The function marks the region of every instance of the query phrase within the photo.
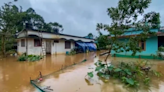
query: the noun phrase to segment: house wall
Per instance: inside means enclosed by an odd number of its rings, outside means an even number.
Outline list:
[[[26,35],[26,31],[22,31],[18,36],[17,38],[25,37]]]
[[[65,49],[65,40],[59,40],[59,43],[54,43],[52,39],[52,43],[51,46],[52,44],[51,48],[52,46],[51,53],[52,54],[65,54],[67,50],[68,51],[69,51],[75,47],[75,44],[72,40],[71,43],[71,48],[69,49]]]
[[[41,46],[37,47],[34,46],[34,39],[32,38],[29,39],[28,37],[28,46],[27,44],[28,48],[27,54],[29,55],[33,54],[31,55],[40,55],[42,52],[42,50]],[[24,54],[22,53],[26,53],[26,39],[25,42],[25,47],[21,47],[21,39],[19,39],[18,42],[18,47],[17,51],[19,55]],[[43,47],[45,48],[46,47],[45,40],[43,40],[42,43]],[[46,51],[43,52],[44,54],[45,52]]]
[[[28,39],[28,55],[32,55],[30,54],[35,55],[40,55],[44,53],[45,53],[45,51],[44,49],[42,53],[42,47],[41,46],[35,47],[34,44],[34,39],[30,38],[32,39]],[[46,48],[46,43],[45,42],[47,41],[43,40],[42,41],[43,48]]]
[[[18,54],[20,55],[26,52],[26,39],[25,42],[25,46],[23,48],[21,45],[21,39],[18,39],[17,42],[18,45],[17,50]]]
[[[150,37],[152,38],[148,38],[146,41],[146,50],[141,52],[142,53],[139,52],[135,54],[137,55],[141,55],[150,56],[152,54],[157,54],[158,48],[158,37]],[[128,52],[116,53],[113,51],[110,53],[115,54],[127,55],[131,55],[133,53],[130,51]],[[121,39],[122,41],[127,42],[127,40],[125,39]]]
[[[75,47],[75,42],[73,41],[78,41],[80,40],[84,42],[90,42],[92,41],[93,43],[94,39],[89,39],[81,37],[74,36],[64,35],[60,34],[62,35],[58,35],[50,33],[42,33],[42,37],[43,39],[44,37],[43,44],[44,42],[44,46],[43,46],[45,49],[44,53],[46,54],[46,41],[49,41],[47,40],[51,41],[50,48],[51,46],[50,50],[50,54],[65,54],[67,50],[68,51],[69,51]],[[30,54],[40,55],[40,54],[42,51],[42,47],[34,47],[34,42],[33,38],[29,38],[28,41],[28,49],[27,54],[31,55]],[[18,53],[21,54],[26,52],[26,45],[25,47],[21,47],[21,41],[20,41],[24,36],[25,38],[25,33],[26,35],[25,31],[21,31],[23,32],[19,33],[17,39],[18,37],[18,41],[20,45],[18,47]],[[72,41],[71,42],[71,48],[69,49],[65,49],[65,40],[74,40]],[[41,36],[37,31],[28,30],[27,33],[27,35],[32,35]],[[57,40],[59,40],[59,43],[54,43],[55,38]]]
[[[65,49],[65,40],[59,40],[59,43],[54,43],[54,40],[48,40],[51,41],[51,46],[50,50],[51,48],[51,53],[49,54],[65,54],[67,50],[68,51],[69,51],[75,47],[75,44],[72,40],[71,43],[71,48],[69,49]],[[37,47],[34,46],[34,40],[35,39],[31,38],[29,39],[28,40],[28,49],[27,54],[29,55],[33,54],[31,55],[40,55],[42,52],[42,47],[41,46]],[[19,39],[18,42],[18,49],[17,50],[19,51],[17,51],[19,55],[24,54],[22,53],[26,53],[26,41],[25,43],[25,47],[21,47],[21,39]],[[43,48],[45,48],[45,50],[43,50],[45,55],[46,53],[46,41],[49,41],[46,39],[45,38],[42,42]]]

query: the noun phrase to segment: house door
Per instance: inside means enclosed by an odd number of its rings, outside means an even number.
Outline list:
[[[56,55],[57,53],[57,48],[59,41],[58,40],[54,40],[54,51]]]
[[[51,54],[51,40],[47,40],[46,43],[46,52],[47,54]]]

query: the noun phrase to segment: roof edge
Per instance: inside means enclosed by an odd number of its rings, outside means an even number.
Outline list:
[[[53,34],[66,36],[74,37],[86,39],[92,40],[96,40],[94,39],[92,39],[79,36],[72,35],[59,33],[59,34],[54,33],[46,31],[42,31],[34,29],[25,29],[28,31],[35,31],[45,33]],[[25,30],[24,28],[23,32]]]

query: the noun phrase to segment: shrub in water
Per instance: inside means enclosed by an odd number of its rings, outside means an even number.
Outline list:
[[[18,61],[33,61],[31,62],[35,61],[38,61],[43,58],[43,56],[33,55],[29,55],[27,56],[25,54],[21,55],[18,59]]]
[[[151,66],[147,63],[149,62],[144,61],[140,62],[128,63],[121,62],[115,65],[109,64],[108,64],[105,62],[99,61],[95,63],[96,67],[95,71],[96,71],[98,76],[102,79],[104,80],[108,80],[110,76],[111,77],[115,78],[119,80],[125,84],[130,87],[139,87],[141,83],[142,83],[148,86],[151,80],[151,77],[150,79],[149,75],[153,76],[153,75],[158,77],[162,76],[160,75],[162,74],[154,70],[151,70]],[[89,78],[90,77],[93,77],[93,74],[90,74],[94,72],[92,72],[88,73]]]
[[[23,55],[21,55],[18,59],[18,61],[26,61],[27,60],[27,56]]]
[[[69,55],[75,55],[76,53],[76,52],[73,48],[69,53]]]

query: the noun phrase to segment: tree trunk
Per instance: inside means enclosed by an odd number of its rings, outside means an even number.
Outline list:
[[[111,53],[112,48],[113,44],[112,42],[110,49],[109,47],[109,51],[107,52],[109,52],[106,58],[105,57],[105,61],[107,64],[107,60],[109,56]]]
[[[107,60],[111,52],[111,47],[108,52],[109,52],[106,58],[105,57],[105,62],[107,62]]]
[[[2,54],[4,58],[6,55],[6,47],[5,44],[6,46],[5,41],[5,35],[2,35]]]

